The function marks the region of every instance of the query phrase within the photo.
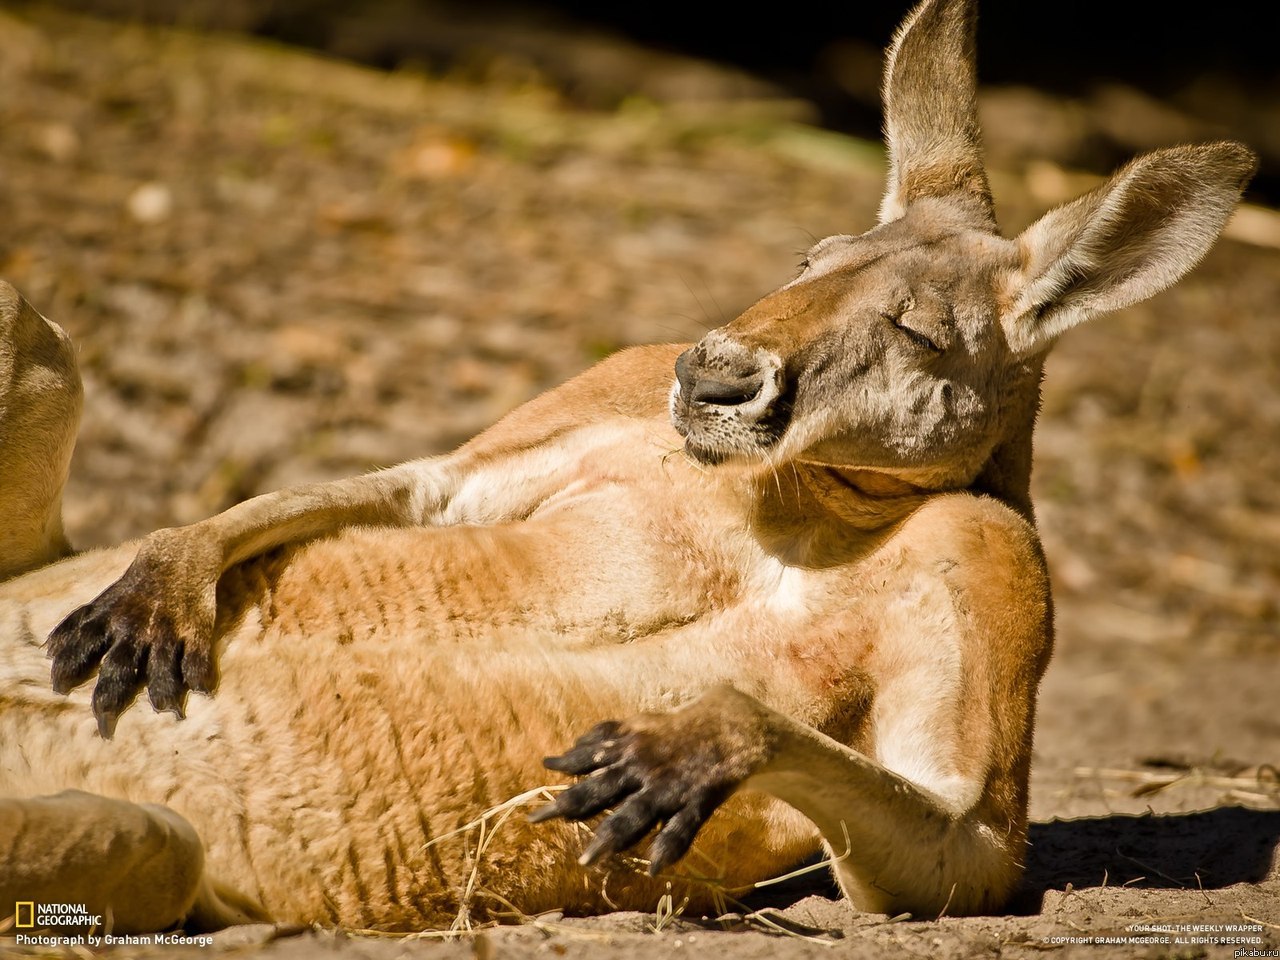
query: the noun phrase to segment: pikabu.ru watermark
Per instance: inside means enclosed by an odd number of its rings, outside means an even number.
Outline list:
[[[5,926],[10,926],[15,945],[51,947],[151,946],[210,946],[213,941],[210,935],[191,935],[180,932],[170,932],[150,934],[115,934],[110,931],[110,918],[94,911],[82,903],[43,903],[32,901],[21,901],[14,904],[11,924],[0,923],[0,933]]]

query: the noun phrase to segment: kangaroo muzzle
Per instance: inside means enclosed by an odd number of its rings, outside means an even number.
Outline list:
[[[711,464],[741,457],[759,458],[780,439],[790,415],[789,403],[784,402],[785,380],[781,359],[768,351],[748,348],[715,331],[678,357],[675,366],[676,381],[671,398],[671,422],[686,441],[685,450],[698,461]]]

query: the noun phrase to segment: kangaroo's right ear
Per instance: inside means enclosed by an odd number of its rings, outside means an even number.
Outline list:
[[[883,90],[885,138],[890,160],[887,189],[880,208],[879,221],[885,223],[900,218],[911,203],[924,198],[939,198],[967,212],[977,227],[995,230],[992,199],[983,162],[976,103],[976,69],[975,56],[976,0],[923,0],[903,21],[886,56]]]
[[[1004,294],[1007,307],[1001,319],[1010,348],[1021,357],[1044,350],[1060,333],[1094,316],[1136,303],[1165,289],[1186,274],[1210,249],[1235,207],[1258,162],[1250,149],[1233,141],[1163,150],[1137,157],[1099,188],[1048,213],[1016,238],[1021,262]]]

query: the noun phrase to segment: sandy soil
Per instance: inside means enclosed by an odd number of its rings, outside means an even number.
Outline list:
[[[878,198],[882,159],[876,146],[804,127],[786,102],[628,103],[610,114],[573,109],[526,71],[478,85],[401,73],[386,75],[265,45],[116,26],[32,10],[0,18],[0,272],[78,342],[88,405],[67,497],[68,529],[77,546],[100,545],[202,517],[256,493],[306,479],[331,478],[452,447],[512,407],[623,344],[695,338],[786,278],[811,238],[867,226]],[[1067,337],[1049,365],[1035,492],[1058,600],[1059,649],[1043,688],[1031,803],[1035,823],[1024,892],[1010,916],[925,922],[851,914],[815,876],[771,894],[764,919],[711,921],[656,913],[577,920],[552,917],[458,941],[382,939],[324,930],[280,937],[259,928],[219,935],[218,950],[273,957],[725,955],[730,957],[879,956],[1229,956],[1236,947],[1193,943],[1102,947],[1060,939],[1132,935],[1131,924],[1258,924],[1256,948],[1280,949],[1280,711],[1280,219],[1262,208],[1247,211],[1208,260],[1173,292]],[[1091,181],[1045,157],[1016,162],[997,156],[993,177],[1008,230]],[[989,126],[1018,119],[1017,96],[1006,90],[986,101]]]

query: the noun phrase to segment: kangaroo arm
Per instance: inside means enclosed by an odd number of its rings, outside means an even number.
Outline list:
[[[1003,836],[984,821],[981,803],[969,807],[920,786],[853,749],[775,712],[766,722],[772,747],[767,762],[741,786],[777,797],[800,811],[816,825],[831,856],[834,874],[844,894],[863,911],[935,916],[947,912],[962,915],[998,909],[1012,892],[1021,873],[1020,837]]]
[[[136,558],[122,576],[95,599],[70,613],[51,633],[47,645],[54,689],[64,694],[98,673],[92,703],[102,737],[110,737],[117,718],[146,684],[153,707],[182,716],[187,691],[211,692],[217,683],[213,649],[218,579],[229,568],[273,549],[359,525],[409,526],[418,524],[491,523],[522,519],[566,485],[576,461],[593,443],[589,427],[615,418],[662,418],[678,345],[625,350],[518,409],[453,454],[414,461],[354,478],[301,486],[255,497],[196,524],[153,532],[141,542]]]
[[[816,825],[832,857],[834,873],[845,895],[862,911],[923,914],[974,913],[998,907],[1009,896],[1020,875],[1020,833],[1006,824],[1006,837],[992,827],[986,802],[969,803],[930,792],[865,755],[775,711],[731,687],[722,686],[672,714],[644,714],[624,723],[611,721],[598,725],[563,755],[544,761],[550,769],[587,777],[531,816],[535,822],[556,817],[583,819],[610,809],[580,861],[587,864],[633,845],[658,826],[648,855],[653,876],[684,855],[711,814],[738,788],[768,793],[796,808]]]
[[[405,526],[422,522],[429,498],[445,496],[442,480],[447,468],[436,460],[412,462],[353,478],[299,486],[258,496],[236,505],[215,516],[176,530],[156,531],[147,542],[200,542],[208,545],[209,565],[216,564],[219,575],[231,566],[281,546],[328,534],[352,525]]]
[[[217,681],[212,649],[219,579],[228,568],[274,548],[329,534],[353,525],[406,525],[421,522],[428,497],[439,496],[445,471],[438,461],[420,461],[350,479],[302,486],[259,496],[192,525],[155,531],[140,542],[136,556],[124,573],[93,600],[73,611],[51,632],[47,645],[54,690],[65,694],[99,671],[92,702],[102,736],[110,737],[115,719],[146,683],[155,710],[170,710],[182,717],[186,691],[211,692]]]

